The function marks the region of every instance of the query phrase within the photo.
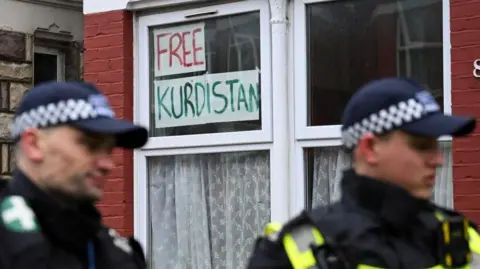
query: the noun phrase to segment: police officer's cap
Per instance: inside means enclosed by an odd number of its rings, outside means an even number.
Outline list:
[[[368,83],[360,88],[352,97],[345,108],[342,120],[342,139],[344,146],[348,149],[354,148],[361,137],[367,133],[382,134],[395,130],[402,130],[411,134],[432,137],[438,137],[446,135],[455,136],[466,136],[474,130],[476,123],[475,118],[460,116],[446,115],[441,111],[440,107],[430,92],[417,82],[409,79],[399,78],[385,78]]]
[[[110,134],[116,137],[117,145],[119,147],[130,149],[142,147],[148,141],[148,132],[146,128],[136,125],[129,121],[117,119],[106,98],[94,85],[87,83],[69,81],[71,82],[49,82],[41,84],[31,89],[25,94],[16,111],[11,130],[13,140],[17,141],[21,134],[28,128],[43,128],[66,124],[73,126],[81,130],[89,132],[105,134]]]

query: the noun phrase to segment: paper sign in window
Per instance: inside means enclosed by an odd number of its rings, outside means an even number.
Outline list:
[[[205,49],[205,22],[198,23],[153,30],[154,49],[154,73],[155,77],[177,74],[181,74],[202,71],[206,70]]]
[[[210,74],[199,76],[168,80],[159,81],[155,81],[154,91],[155,117],[155,128],[196,125],[209,123],[226,122],[233,122],[254,120],[258,120],[260,116],[260,98],[259,71],[257,70]]]

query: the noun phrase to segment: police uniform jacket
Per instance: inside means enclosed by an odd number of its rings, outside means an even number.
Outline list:
[[[289,268],[294,268],[292,258],[287,255],[288,241],[299,227],[306,227],[304,223],[311,223],[315,230],[319,232],[321,244],[334,246],[328,251],[347,262],[341,265],[350,268],[404,268],[408,269],[429,268],[445,264],[445,253],[452,249],[461,252],[465,249],[465,245],[460,244],[454,245],[449,249],[442,248],[445,244],[442,234],[442,227],[439,216],[465,219],[459,213],[440,208],[427,201],[415,198],[402,189],[391,184],[356,174],[353,170],[346,170],[341,183],[342,197],[340,201],[325,207],[318,208],[309,213],[304,213],[287,223],[280,231],[269,236],[259,238],[249,261],[248,269]],[[307,251],[313,255],[299,256],[293,259],[303,260],[304,268],[309,268],[314,253]],[[465,220],[467,230],[471,231],[477,226]],[[478,235],[474,229],[473,239],[478,242]],[[295,249],[300,253],[306,250],[299,247]],[[468,251],[468,241],[464,240],[466,247]],[[478,251],[478,244],[472,248]],[[468,255],[464,252],[454,255]],[[470,256],[477,263],[476,256]],[[297,264],[303,263],[296,260]]]
[[[131,238],[124,238],[118,235],[116,231],[103,225],[100,214],[92,204],[79,206],[75,208],[63,205],[39,189],[21,172],[15,172],[14,177],[1,192],[0,199],[0,269],[7,269],[85,269],[141,269],[146,268],[145,258],[141,247],[138,242]]]

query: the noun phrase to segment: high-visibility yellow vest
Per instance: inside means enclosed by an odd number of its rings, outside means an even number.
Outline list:
[[[291,232],[285,233],[281,239],[285,249],[285,251],[294,269],[307,269],[314,268],[317,262],[310,247],[312,243],[317,246],[321,246],[325,244],[324,237],[318,229],[312,225],[308,224],[297,227]],[[469,246],[473,255],[471,264],[458,268],[459,269],[473,269],[480,268],[480,236],[474,228],[468,226]],[[265,235],[271,237],[280,232],[282,228],[282,224],[275,222],[271,222],[265,228]],[[378,267],[363,264],[359,264],[356,269],[386,269]],[[438,265],[425,269],[442,269],[449,268],[442,265]],[[436,215],[439,220],[443,220],[443,216],[439,213]],[[473,263],[477,266],[472,267]]]

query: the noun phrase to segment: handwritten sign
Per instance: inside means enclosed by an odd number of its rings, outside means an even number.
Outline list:
[[[226,73],[210,74],[192,77],[159,81],[155,81],[155,91],[154,95],[155,101],[155,128],[161,128],[179,126],[185,126],[221,122],[231,122],[253,120],[259,119],[260,115],[260,107],[259,74],[258,70],[242,71]]]
[[[180,74],[206,70],[205,57],[205,41],[204,22],[199,22],[201,23],[190,24],[155,30],[153,33],[155,54],[155,69],[154,76],[162,76],[176,74]]]
[[[476,78],[480,78],[480,59],[478,59],[474,61],[473,66],[474,70],[473,68],[473,76]]]

